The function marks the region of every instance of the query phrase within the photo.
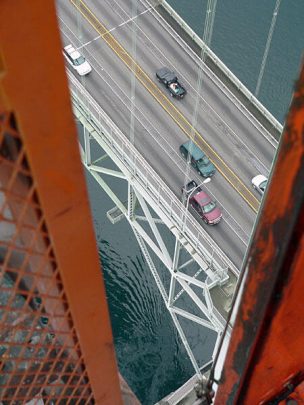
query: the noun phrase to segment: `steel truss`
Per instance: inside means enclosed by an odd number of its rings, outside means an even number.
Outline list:
[[[115,206],[107,215],[113,223],[118,222],[122,217],[127,219],[134,233],[142,252],[182,341],[198,377],[202,378],[199,365],[192,351],[179,321],[178,316],[215,331],[219,337],[226,323],[221,306],[227,306],[227,302],[232,300],[233,288],[226,295],[226,302],[213,302],[212,289],[221,288],[226,285],[233,286],[238,274],[238,270],[191,215],[187,215],[184,205],[180,202],[132,145],[74,77],[69,74],[74,114],[83,127],[83,146],[80,146],[83,164],[98,183],[112,200]],[[106,176],[119,178],[125,183],[128,197],[126,202],[116,195],[105,180]],[[152,253],[160,260],[168,271],[170,286],[168,293],[158,272]],[[166,225],[175,239],[174,253],[170,255],[170,248],[162,236],[159,227]],[[199,310],[200,316],[191,312],[188,308],[183,308],[177,305],[179,299],[184,293]],[[118,170],[108,169],[105,164],[107,156],[115,163]],[[199,265],[199,270],[194,274],[189,274],[189,265],[195,262]],[[92,161],[93,149],[96,156],[96,141],[103,154]],[[188,252],[189,259],[182,263],[182,252]]]

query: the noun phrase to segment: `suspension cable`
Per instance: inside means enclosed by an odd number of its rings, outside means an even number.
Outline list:
[[[196,86],[197,91],[195,105],[193,114],[191,122],[191,127],[190,138],[194,143],[195,137],[195,128],[197,121],[198,112],[200,100],[200,95],[202,87],[203,75],[203,67],[205,59],[206,51],[206,47],[209,47],[211,43],[215,15],[217,0],[208,0],[204,28],[203,37],[204,45],[201,51],[200,57],[201,57],[200,63],[198,69],[198,76]],[[188,153],[186,169],[184,179],[184,188],[188,181],[191,167],[190,164],[191,147],[189,155]],[[183,196],[183,203],[186,203],[184,195]],[[184,222],[186,219],[185,215]]]
[[[137,25],[134,17],[137,15],[137,0],[132,0],[132,10],[131,14],[132,20],[132,68],[130,72],[131,78],[131,92],[130,103],[131,101],[130,110],[130,132],[129,130],[130,142],[134,145],[135,143],[135,133],[134,129],[135,115],[135,108],[136,86],[136,76],[135,72],[137,51]]]
[[[208,386],[211,387],[214,382],[216,382],[214,377],[216,367],[219,360],[220,353],[223,348],[223,344],[228,331],[228,327],[235,309],[235,306],[240,294],[242,285],[245,277],[246,272],[243,271],[240,276],[234,294],[230,311],[227,320],[226,325],[222,334],[220,340],[217,350],[215,354],[209,377]],[[270,46],[272,37],[274,30],[280,4],[281,0],[277,0],[273,14],[271,25],[268,36],[264,54],[262,62],[259,76],[255,93],[256,97],[258,94],[263,76],[264,70],[266,64]]]
[[[267,40],[263,57],[258,78],[256,87],[255,92],[255,96],[257,97],[259,93],[260,88],[263,77],[265,67],[267,60],[270,47],[273,34],[275,27],[277,16],[278,16],[279,8],[281,1],[282,0],[277,0],[275,6],[275,7],[272,18],[271,25],[269,31]]]
[[[233,299],[232,304],[224,330],[221,336],[211,369],[208,384],[210,388],[214,380],[214,375],[216,366],[219,360],[219,356],[222,349],[225,338],[227,334],[229,322],[230,322],[241,287],[245,275],[244,271],[237,284],[236,290]],[[281,0],[277,0],[276,3],[269,32],[259,75],[255,92],[255,96],[257,96],[260,88],[267,59],[278,13]],[[208,0],[203,40],[207,46],[210,46],[212,37],[216,5],[216,1]],[[202,50],[201,55],[202,63],[199,70],[197,85],[198,92],[196,100],[191,133],[191,139],[192,137],[192,130],[194,136],[194,126],[196,122],[199,102],[199,94],[201,89],[203,72],[202,68],[205,58],[206,49],[205,46]]]

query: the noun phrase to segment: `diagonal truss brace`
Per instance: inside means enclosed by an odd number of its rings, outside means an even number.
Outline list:
[[[185,248],[180,242],[179,235],[173,233],[176,239],[176,247],[172,258],[157,226],[160,223],[165,224],[162,220],[153,218],[146,200],[140,190],[132,183],[132,179],[127,176],[121,171],[111,170],[99,164],[106,160],[105,155],[92,162],[91,157],[90,142],[93,138],[88,130],[84,129],[84,150],[80,145],[81,157],[86,168],[112,200],[121,213],[128,221],[132,228],[143,254],[157,285],[168,310],[176,327],[197,375],[201,378],[201,375],[198,364],[192,352],[184,332],[180,324],[178,316],[192,321],[198,325],[216,331],[219,335],[224,327],[224,321],[222,317],[218,317],[213,305],[209,290],[224,279],[213,280],[209,283],[198,280],[197,277],[203,270],[207,275],[206,281],[210,280],[208,272],[208,265],[198,271],[194,276],[190,276],[184,272],[193,260],[192,258],[182,265],[178,266],[181,250]],[[123,202],[113,191],[104,178],[104,176],[114,177],[126,181],[128,198],[127,202]],[[170,277],[170,284],[169,297],[156,269],[157,268],[149,252],[148,246],[162,262],[168,270]],[[182,308],[179,308],[176,304],[179,297],[185,292],[202,312],[202,316],[197,316]],[[149,225],[154,240],[148,234],[138,221],[146,221]],[[144,215],[136,216],[135,207],[138,202],[144,214]],[[177,283],[182,287],[182,290],[174,297]],[[192,288],[192,286],[200,289],[201,293],[197,294]],[[85,128],[86,120],[82,117],[81,122]]]
[[[209,305],[205,305],[201,299],[194,292],[191,288],[191,284],[199,287],[204,291],[209,291],[206,284],[180,271],[173,272],[173,262],[165,243],[156,225],[156,221],[152,216],[149,208],[143,197],[128,182],[128,203],[127,207],[112,190],[101,175],[113,176],[127,181],[124,175],[120,172],[100,167],[96,171],[96,166],[85,164],[85,151],[80,147],[83,162],[88,170],[128,220],[132,228],[144,256],[163,298],[169,312],[181,338],[189,357],[198,376],[201,377],[198,364],[194,356],[188,343],[177,316],[193,321],[197,324],[217,332],[221,331],[223,326],[212,316]],[[147,246],[157,255],[165,265],[169,271],[171,276],[171,284],[177,280],[184,290],[201,310],[204,316],[200,317],[189,312],[172,304],[172,299],[170,300],[167,294],[164,286],[157,272],[156,267],[149,253]],[[149,224],[152,232],[158,244],[158,246],[140,225],[134,212],[134,200],[138,201],[145,215],[144,218]],[[193,262],[190,259],[188,263]],[[174,287],[171,293],[174,293]],[[186,268],[185,265],[180,267]]]

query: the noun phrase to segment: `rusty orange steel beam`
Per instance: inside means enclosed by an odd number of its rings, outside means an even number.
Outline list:
[[[284,404],[295,397],[299,404],[304,402],[304,328],[303,305],[304,283],[304,69],[302,69],[295,90],[293,99],[280,143],[269,185],[259,216],[253,240],[250,246],[244,270],[247,274],[240,304],[215,402],[215,404]]]
[[[121,398],[111,330],[103,280],[100,273],[100,268],[83,170],[80,160],[77,136],[71,105],[61,49],[61,43],[57,23],[55,6],[53,1],[2,0],[0,7],[0,108],[3,113],[13,113],[16,119],[17,126],[43,213],[56,260],[80,345],[82,355],[96,404],[109,405],[121,404]]]

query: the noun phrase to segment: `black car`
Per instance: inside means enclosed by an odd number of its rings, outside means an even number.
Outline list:
[[[168,68],[164,67],[156,71],[156,75],[157,79],[167,87],[172,97],[183,98],[186,93],[186,91],[184,87],[180,84],[177,77],[174,72],[170,71]]]
[[[197,190],[195,191],[199,192],[203,190],[198,186],[198,185],[195,180],[191,180],[191,181],[187,183],[187,184],[183,186],[181,190],[182,192],[182,194],[188,195],[190,193],[195,189],[197,188]]]

